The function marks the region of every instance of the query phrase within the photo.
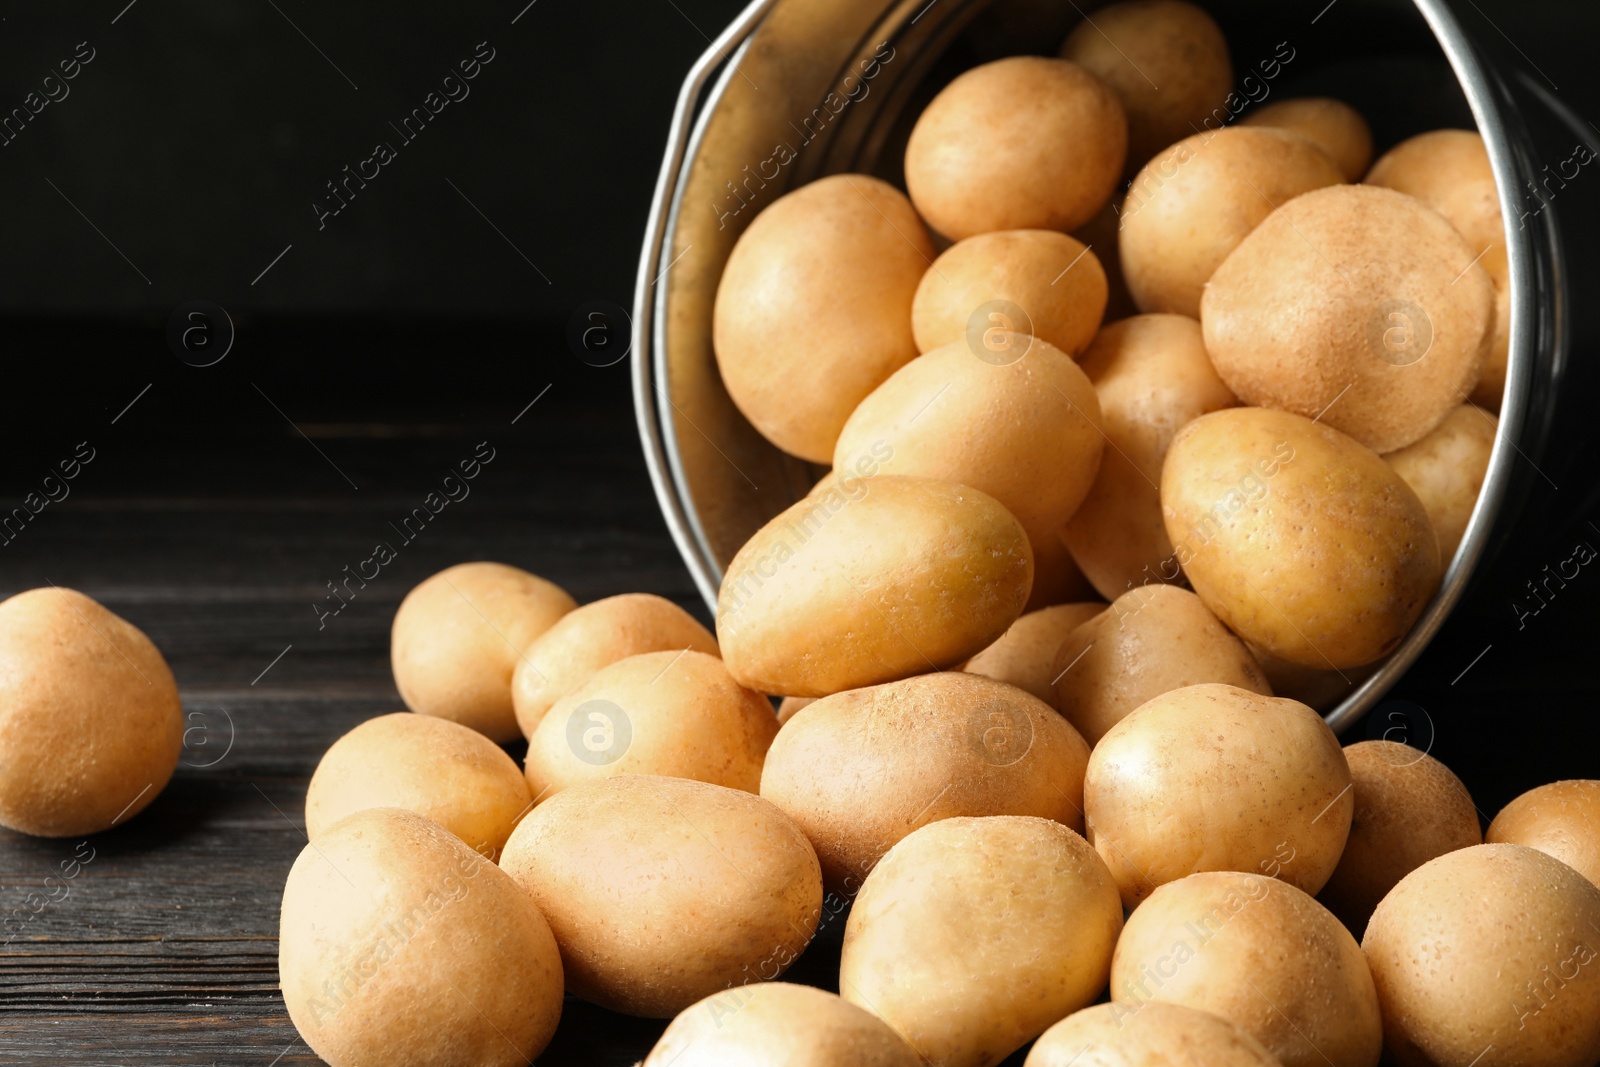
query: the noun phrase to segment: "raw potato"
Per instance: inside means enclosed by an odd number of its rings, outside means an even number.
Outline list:
[[[1052,667],[1061,644],[1074,629],[1105,611],[1107,606],[1099,602],[1056,605],[1023,615],[994,643],[967,662],[962,668],[965,672],[985,676],[1017,687],[1048,703],[1055,704],[1055,691],[1052,683],[1057,673]]]
[[[1539,787],[1521,795],[1502,809],[1488,829],[1486,840],[1492,843],[1511,843],[1535,848],[1567,864],[1592,882],[1600,886],[1600,780],[1566,780]]]
[[[781,197],[760,213],[740,237],[722,273],[713,313],[713,344],[722,378],[734,403],[750,422],[777,447],[811,462],[828,463],[839,431],[856,404],[895,370],[917,355],[910,324],[912,297],[936,250],[907,198],[887,183],[867,175],[847,174],[823,177]]]
[[[1082,830],[1083,778],[1090,747],[1050,706],[1018,688],[977,675],[953,672],[927,675],[825,698],[801,711],[782,729],[769,752],[762,778],[762,793],[799,824],[815,848],[829,887],[852,895],[885,852],[918,827],[956,816],[1027,815],[1053,819],[1075,830]]]
[[[1308,193],[1279,208],[1243,240],[1211,278],[1200,307],[1206,347],[1221,378],[1245,403],[1286,410],[1320,420],[1379,452],[1394,451],[1423,437],[1466,397],[1481,373],[1492,322],[1494,294],[1489,276],[1473,260],[1475,253],[1443,217],[1413,197],[1372,186],[1345,185]]]
[[[1134,587],[1154,581],[1175,582],[1182,577],[1162,521],[1159,488],[1163,459],[1178,428],[1200,415],[1237,405],[1237,400],[1218,377],[1204,348],[1199,322],[1179,315],[1140,315],[1105,327],[1079,362],[1096,389],[1101,409],[1101,425],[1108,443],[1092,488],[1063,530],[1063,538],[1095,590],[1112,600]]]
[[[871,1013],[832,994],[810,986],[773,982],[747,985],[716,993],[677,1015],[640,1067],[910,1067],[923,1067],[923,1059],[890,1027]]]
[[[1046,818],[1012,817],[950,818],[921,828],[897,844],[868,877],[847,921],[840,967],[841,995],[881,1016],[928,1062],[946,1067],[993,1067],[1063,1016],[1091,1002],[1104,989],[1123,916],[1116,889],[1101,860],[1078,834]]]
[[[159,795],[172,775],[183,747],[184,721],[176,682],[162,655],[143,632],[80,592],[53,586],[21,592],[0,603],[0,825],[39,837],[68,837],[103,831],[139,813]]]
[[[1178,689],[1147,702],[1111,729],[1093,749],[1086,772],[1084,802],[1089,839],[1116,878],[1125,905],[1132,910],[1161,886],[1204,871],[1261,872],[1312,894],[1322,888],[1337,865],[1352,821],[1351,773],[1334,734],[1320,717],[1303,705],[1217,683]]]
[[[1435,592],[1441,572],[1438,542],[1422,503],[1397,473],[1377,455],[1329,426],[1294,414],[1258,408],[1235,408],[1202,416],[1178,431],[1163,467],[1161,496],[1166,527],[1179,563],[1206,606],[1244,640],[1278,658],[1316,669],[1345,669],[1376,661],[1397,646]]]
[[[716,656],[719,652],[714,636],[687,612],[667,599],[651,594],[623,594],[584,605],[564,616],[529,647],[513,674],[513,700],[517,720],[524,737],[530,737],[539,721],[554,703],[573,691],[604,667],[630,656],[659,651],[687,649]]]
[[[456,723],[406,711],[369,719],[344,735],[325,752],[313,775],[306,794],[306,833],[314,840],[350,814],[371,808],[403,808],[433,820],[491,861],[496,859],[516,822],[532,807],[532,795],[520,769],[506,752],[478,732]]]
[[[391,658],[395,681],[404,702],[412,711],[464,724],[501,743],[521,738],[511,695],[513,673],[525,650],[554,623],[577,606],[573,598],[555,584],[520,569],[499,563],[476,562],[456,565],[426,579],[407,594],[396,613],[391,633]]]
[[[1240,122],[1241,126],[1278,128],[1299,134],[1316,144],[1334,161],[1348,183],[1361,180],[1372,160],[1373,142],[1369,125],[1360,113],[1344,102],[1329,98],[1308,97],[1281,101],[1252,110]]]
[[[823,887],[816,857],[799,828],[771,803],[748,793],[684,779],[625,774],[575,785],[537,807],[514,831],[500,866],[528,891],[548,919],[560,949],[569,991],[610,1010],[647,1017],[669,1018],[703,998],[736,985],[776,978],[807,945],[820,917]]]
[[[1474,406],[1465,404],[1453,410],[1435,429],[1415,443],[1383,457],[1417,494],[1426,509],[1440,544],[1442,562],[1452,560],[1461,541],[1483,485],[1497,430],[1497,418]]]
[[[588,681],[556,703],[531,736],[525,764],[528,784],[539,802],[581,782],[621,774],[646,774],[686,778],[754,793],[759,790],[762,763],[779,725],[768,698],[737,684],[717,657],[694,651],[662,651],[628,657],[598,671]]]
[[[1369,923],[1363,944],[1382,1008],[1386,1046],[1400,1067],[1590,1067],[1600,1060],[1600,933],[1600,889],[1568,866],[1542,852],[1515,844],[1486,844],[1446,854],[1412,872],[1382,901]]]
[[[1270,697],[1273,693],[1261,669],[1243,643],[1223,626],[1193,592],[1175,587],[1156,584],[1137,588],[1116,599],[1108,609],[1073,630],[1061,643],[1052,661],[1051,676],[1056,679],[1052,702],[1093,747],[1116,724],[1149,700],[1171,691],[1205,683],[1221,683]]]
[[[796,715],[799,711],[815,702],[819,698],[807,697],[784,697],[777,710],[777,720],[780,728]]]
[[[1440,855],[1483,843],[1477,810],[1465,786],[1443,763],[1405,744],[1376,739],[1349,745],[1344,750],[1351,774],[1355,804],[1349,838],[1337,867],[1318,898],[1359,937],[1380,900],[1407,874]]]
[[[1301,890],[1265,875],[1233,872],[1199,873],[1160,888],[1130,916],[1114,956],[1111,978],[1112,1002],[1137,1010],[1160,1001],[1213,1013],[1240,1026],[1287,1067],[1374,1067],[1379,1061],[1383,1036],[1376,990],[1359,946],[1334,916]]]
[[[376,807],[349,816],[304,848],[289,874],[282,901],[279,947],[279,980],[290,1017],[312,1051],[333,1067],[364,1067],[378,1063],[400,1067],[519,1067],[541,1054],[557,1027],[563,1000],[562,966],[551,930],[533,901],[504,873],[437,824],[413,812]]]
[[[724,576],[718,607],[718,638],[728,670],[741,684],[767,694],[821,696],[953,666],[990,645],[1022,614],[1033,579],[1033,558],[1025,530],[999,502],[975,489],[927,479],[880,475],[862,483],[866,490],[852,499],[826,494],[801,501],[776,517],[739,550]]]
[[[1064,60],[1015,55],[965,71],[941,91],[919,116],[910,136],[905,157],[905,179],[912,202],[933,229],[954,240],[1000,230],[1039,229],[1069,231],[1089,221],[1111,197],[1123,170],[1127,145],[1127,120],[1113,91],[1082,67]]]
[[[1156,155],[1134,179],[1123,208],[1119,238],[1122,267],[1133,299],[1141,311],[1174,313],[1200,319],[1202,291],[1222,263],[1274,209],[1305,192],[1340,183],[1343,177],[1326,154],[1302,137],[1279,130],[1226,127],[1189,136]]]
[[[1152,1002],[1130,1007],[1119,1003],[1100,1004],[1077,1012],[1051,1027],[1033,1046],[1023,1067],[1280,1067],[1279,1061],[1246,1031],[1218,1015],[1174,1004]]]

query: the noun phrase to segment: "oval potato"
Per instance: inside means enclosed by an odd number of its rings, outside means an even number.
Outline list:
[[[1487,831],[1486,840],[1491,843],[1509,843],[1532,847],[1562,861],[1600,886],[1600,780],[1565,780],[1539,787],[1520,795],[1499,812]]]
[[[1056,676],[1053,666],[1062,643],[1077,626],[1098,616],[1106,610],[1106,604],[1097,602],[1056,605],[1024,614],[994,643],[968,661],[961,669],[965,672],[984,676],[1015,686],[1048,703],[1055,704],[1055,690],[1052,683]]]
[[[1279,1061],[1248,1033],[1219,1015],[1174,1004],[1150,1002],[1132,1006],[1116,1003],[1101,1004],[1080,1010],[1046,1030],[1030,1051],[1022,1067],[1238,1067],[1280,1067]]]
[[[1497,418],[1472,405],[1461,405],[1450,412],[1434,429],[1417,442],[1383,457],[1417,494],[1429,516],[1440,545],[1442,562],[1448,563],[1455,555],[1474,509],[1485,478],[1497,430]]]
[[[1369,125],[1359,112],[1340,100],[1322,97],[1284,99],[1252,110],[1239,121],[1241,126],[1278,128],[1299,134],[1317,145],[1332,159],[1348,182],[1360,181],[1372,160],[1373,140]]]

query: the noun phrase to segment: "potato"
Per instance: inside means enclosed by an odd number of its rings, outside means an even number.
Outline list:
[[[1173,1004],[1151,1002],[1132,1007],[1117,1003],[1101,1004],[1080,1010],[1048,1029],[1034,1045],[1022,1067],[1237,1067],[1280,1067],[1279,1061],[1248,1033],[1222,1016]]]
[[[1062,44],[1059,55],[1084,67],[1109,85],[1123,106],[1128,122],[1127,168],[1131,173],[1163,149],[1226,113],[1226,103],[1234,84],[1226,39],[1214,20],[1199,7],[1179,0],[1126,0],[1099,8],[1076,27]]]
[[[777,719],[780,729],[801,710],[814,702],[819,698],[807,697],[784,697],[777,710]]]
[[[1053,703],[1093,747],[1112,727],[1149,700],[1171,691],[1205,683],[1221,683],[1270,697],[1273,693],[1262,671],[1244,645],[1218,621],[1194,593],[1176,587],[1157,584],[1139,587],[1114,600],[1110,608],[1077,627],[1063,640],[1052,661]]]
[[[342,736],[323,754],[307,789],[305,814],[307,835],[314,840],[350,814],[371,808],[403,808],[433,820],[491,861],[497,858],[515,823],[532,807],[533,797],[520,769],[506,752],[473,729],[449,721],[402,711],[369,719]]]
[[[753,426],[778,448],[809,461],[827,464],[839,431],[855,405],[896,369],[917,355],[910,324],[912,297],[936,250],[907,198],[887,183],[867,175],[845,174],[823,177],[781,197],[764,209],[741,235],[723,271],[713,310],[713,346],[722,378],[732,400]]]
[[[1522,794],[1501,810],[1489,827],[1486,840],[1492,843],[1511,843],[1531,847],[1557,858],[1600,886],[1600,780],[1566,780],[1539,787]]]
[[[738,987],[714,994],[677,1015],[640,1067],[853,1067],[922,1067],[924,1061],[895,1031],[873,1014],[832,994],[809,986],[772,982]]]
[[[1282,206],[1246,237],[1213,274],[1200,306],[1205,344],[1220,377],[1245,403],[1286,410],[1319,420],[1381,453],[1401,448],[1427,435],[1468,393],[1481,372],[1493,311],[1493,286],[1466,243],[1440,215],[1412,197],[1372,186],[1342,185],[1305,194]]]
[[[779,726],[768,698],[737,684],[717,657],[683,649],[634,655],[603,668],[552,707],[531,736],[525,764],[528,784],[539,801],[582,782],[620,774],[645,774],[687,778],[753,793],[758,792],[764,756]]]
[[[1227,127],[1193,134],[1160,152],[1135,176],[1123,208],[1119,238],[1122,268],[1135,303],[1143,312],[1167,312],[1200,319],[1201,294],[1220,265],[1275,208],[1304,193],[1342,182],[1342,175],[1325,153],[1303,138],[1280,130]]]
[[[176,682],[161,653],[143,632],[80,592],[54,586],[21,592],[0,603],[0,825],[38,837],[75,837],[105,830],[139,813],[159,795],[173,774],[183,747],[184,721]]]
[[[840,969],[842,997],[871,1010],[901,1034],[926,1061],[946,1067],[992,1067],[1063,1016],[1093,1001],[1104,987],[1123,918],[1116,889],[1101,860],[1078,834],[1047,818],[1004,816],[946,819],[918,829],[896,845],[867,878],[846,924]]]
[[[1034,578],[1024,612],[1032,612],[1048,607],[1094,599],[1097,595],[1059,535],[1059,531],[1051,535],[1041,535],[1033,545],[1035,567]]]
[[[1278,128],[1299,134],[1317,145],[1335,162],[1347,182],[1360,181],[1372,160],[1373,142],[1370,128],[1361,114],[1344,102],[1330,98],[1308,97],[1284,100],[1251,110],[1240,122],[1241,126]]]
[[[1497,419],[1473,405],[1461,405],[1450,412],[1439,425],[1417,442],[1383,457],[1417,494],[1429,516],[1440,545],[1442,561],[1447,562],[1454,557],[1474,509],[1484,481],[1497,429]]]
[[[1563,863],[1539,851],[1515,844],[1485,844],[1448,853],[1411,872],[1384,898],[1369,922],[1363,944],[1382,1008],[1386,1047],[1401,1067],[1589,1067],[1600,1060],[1600,968],[1595,947],[1600,938],[1600,889]]]
[[[928,479],[881,475],[858,481],[858,494],[826,493],[800,501],[767,524],[742,547],[728,567],[719,596],[717,631],[727,669],[738,682],[757,691],[782,695],[821,696],[952,666],[990,645],[1021,615],[1033,580],[1033,559],[1025,530],[999,502],[978,490]]]
[[[500,865],[528,892],[546,916],[560,948],[569,991],[615,1012],[667,1019],[705,997],[736,985],[778,977],[808,944],[820,916],[822,885],[817,859],[801,831],[771,803],[745,792],[685,779],[624,774],[577,784],[540,805],[515,828]]]
[[[714,636],[689,613],[665,598],[649,594],[625,594],[600,600],[571,611],[531,644],[514,670],[512,695],[516,717],[524,737],[531,737],[539,721],[554,703],[575,690],[601,669],[624,658],[650,652],[685,649],[717,656],[718,650]]]
[[[1111,978],[1112,1003],[1141,1012],[1155,1003],[1170,1003],[1213,1013],[1234,1023],[1260,1042],[1285,1067],[1376,1067],[1383,1043],[1378,997],[1359,946],[1339,922],[1312,898],[1293,886],[1261,874],[1208,871],[1160,887],[1129,918],[1113,959]]]
[[[1082,782],[1090,747],[1050,706],[1018,688],[973,674],[942,672],[820,699],[787,722],[769,750],[760,791],[800,825],[816,850],[829,887],[851,896],[886,851],[917,827],[955,816],[1026,815],[1054,819],[1075,830],[1082,829]]]
[[[967,662],[961,669],[965,672],[984,676],[1018,687],[1049,704],[1055,701],[1053,664],[1062,642],[1078,625],[1098,616],[1107,609],[1105,603],[1094,602],[1057,605],[1024,614],[994,643]]]
[[[477,562],[455,565],[426,579],[407,594],[397,611],[391,632],[391,658],[395,681],[403,701],[412,711],[446,719],[471,727],[498,743],[521,738],[511,695],[512,675],[526,649],[558,620],[577,606],[573,598],[553,583],[522,570],[499,563]]]
[[[1397,646],[1438,586],[1441,570],[1437,539],[1421,501],[1392,468],[1371,451],[1323,423],[1284,412],[1241,407],[1201,416],[1179,431],[1164,462],[1161,493],[1165,525],[1179,563],[1202,601],[1235,633],[1273,656],[1308,667],[1340,670],[1376,661]]]
[[[1132,910],[1161,886],[1203,871],[1261,872],[1312,894],[1322,888],[1337,865],[1352,821],[1351,774],[1336,737],[1321,718],[1304,705],[1220,684],[1203,684],[1179,689],[1151,699],[1118,723],[1094,746],[1086,772],[1084,802],[1088,836],[1116,879],[1125,905]]]
[[[1107,444],[1092,488],[1063,530],[1063,538],[1094,588],[1107,599],[1114,599],[1136,586],[1155,581],[1173,582],[1182,577],[1162,521],[1159,491],[1162,463],[1174,434],[1183,425],[1202,414],[1237,405],[1237,400],[1217,376],[1204,349],[1199,323],[1183,316],[1159,314],[1139,316],[1105,326],[1079,363],[1096,389]]]
[[[1071,356],[1082,352],[1094,337],[1107,304],[1107,277],[1096,255],[1076,238],[1051,230],[1015,230],[979,234],[957,242],[936,259],[920,281],[912,306],[913,329],[919,351],[924,352],[960,342],[977,353],[994,330],[1014,331],[1037,337]]]
[[[433,821],[408,810],[373,807],[348,816],[303,849],[290,872],[282,899],[278,972],[288,1014],[312,1051],[333,1067],[359,1067],[379,1063],[401,1067],[520,1067],[541,1053],[555,1031],[562,1010],[563,978],[556,942],[537,906],[507,875]]]
[[[1122,173],[1127,147],[1127,120],[1113,91],[1082,67],[1064,60],[1015,55],[967,70],[945,87],[918,117],[907,144],[904,172],[911,201],[933,229],[954,240],[1000,230],[1041,229],[1069,231],[1087,222],[1110,198]]]
[[[1445,129],[1414,136],[1389,150],[1374,164],[1365,179],[1366,184],[1384,187],[1415,197],[1446,218],[1464,238],[1474,256],[1484,253],[1479,262],[1499,286],[1504,287],[1509,278],[1504,222],[1492,167],[1483,139],[1476,131]]]

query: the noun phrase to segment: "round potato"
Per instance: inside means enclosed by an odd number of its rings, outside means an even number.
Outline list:
[[[1084,802],[1089,839],[1115,876],[1125,904],[1131,910],[1161,886],[1203,871],[1261,872],[1312,894],[1322,888],[1337,865],[1349,830],[1353,807],[1350,771],[1335,735],[1318,715],[1303,705],[1218,683],[1182,688],[1154,698],[1115,725],[1093,749],[1086,772]]]
[[[1506,287],[1509,275],[1504,222],[1493,171],[1482,136],[1474,130],[1444,129],[1417,135],[1392,148],[1374,164],[1365,179],[1366,184],[1388,188],[1415,197],[1446,218],[1466,241],[1473,256],[1483,254],[1479,262],[1499,286]]]
[[[1109,200],[1123,170],[1127,146],[1127,120],[1113,91],[1082,67],[1064,60],[1015,55],[965,71],[944,88],[919,116],[908,141],[904,171],[911,200],[931,227],[954,241],[992,231],[1029,229],[1072,230],[1088,221]]]
[[[278,976],[289,1016],[313,1052],[333,1067],[361,1067],[378,1063],[403,1067],[521,1067],[541,1053],[556,1030],[563,1001],[563,970],[551,929],[534,903],[507,875],[436,823],[411,811],[373,807],[348,816],[303,849],[290,872],[282,900]]]
[[[555,934],[570,991],[609,1010],[667,1019],[702,999],[737,985],[778,977],[807,945],[821,915],[822,883],[816,857],[802,832],[771,803],[745,792],[679,778],[623,775],[577,784],[537,807],[512,833],[500,864],[537,902]]]
[[[851,896],[885,852],[917,827],[956,816],[1027,815],[1053,819],[1078,831],[1082,826],[1082,782],[1090,748],[1070,725],[1045,703],[1018,688],[973,674],[940,672],[824,698],[798,713],[780,732],[767,756],[760,791],[798,824],[815,847],[829,887]]]
[[[1562,861],[1600,886],[1600,780],[1566,780],[1539,787],[1521,795],[1501,810],[1489,827],[1486,838],[1488,842],[1518,844],[1537,849]]]
[[[1451,560],[1459,546],[1481,490],[1492,453],[1497,426],[1495,417],[1472,405],[1461,405],[1450,412],[1439,425],[1418,441],[1383,457],[1418,495],[1427,512],[1439,542],[1442,562]]]
[[[426,579],[407,594],[396,613],[391,632],[391,661],[396,684],[405,705],[415,712],[447,719],[473,728],[497,743],[521,738],[511,695],[512,675],[525,650],[554,623],[577,606],[573,598],[555,584],[520,569],[499,563],[476,562],[456,565]]]
[[[917,355],[910,324],[912,297],[936,250],[908,199],[888,183],[866,175],[846,174],[823,177],[777,199],[753,220],[736,244],[723,271],[713,310],[713,342],[717,363],[731,399],[752,425],[777,447],[809,461],[827,464],[839,431],[855,405],[895,370]]]
[[[1133,1006],[1117,1003],[1102,1004],[1080,1010],[1048,1029],[1032,1047],[1023,1067],[1234,1067],[1280,1067],[1279,1061],[1248,1033],[1222,1016],[1174,1004],[1151,1002]]]
[[[1441,572],[1438,542],[1422,503],[1397,473],[1377,455],[1329,426],[1288,412],[1239,407],[1202,416],[1178,431],[1163,466],[1161,494],[1165,524],[1178,561],[1202,601],[1237,635],[1273,656],[1308,667],[1340,670],[1373,662],[1397,646],[1437,588]]]
[[[946,819],[918,829],[896,845],[867,877],[846,924],[840,969],[840,989],[845,999],[868,1008],[887,1022],[928,1062],[953,1067],[993,1067],[1060,1018],[1093,1001],[1105,985],[1123,917],[1116,888],[1099,857],[1078,834],[1047,818],[1002,817]]]
[[[74,837],[106,830],[143,810],[160,794],[173,774],[183,748],[184,720],[176,682],[161,653],[143,632],[80,592],[55,586],[21,592],[0,603],[0,825],[39,837]]]
[[[1017,687],[1048,703],[1055,702],[1054,680],[1057,674],[1053,667],[1060,645],[1074,629],[1105,611],[1106,605],[1098,602],[1057,605],[1024,614],[993,644],[968,661],[962,668],[964,672],[985,676]]]
[[[1252,110],[1240,122],[1241,126],[1283,129],[1303,136],[1321,148],[1335,163],[1348,183],[1361,180],[1372,160],[1373,141],[1369,125],[1359,112],[1344,102],[1329,98],[1308,97],[1284,100]]]

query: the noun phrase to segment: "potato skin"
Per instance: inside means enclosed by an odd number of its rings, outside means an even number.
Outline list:
[[[964,672],[980,675],[1015,686],[1048,703],[1055,704],[1055,691],[1052,681],[1057,676],[1053,666],[1062,641],[1077,627],[1107,610],[1105,603],[1087,602],[1052,606],[1024,614],[994,643],[968,661],[962,668]]]
[[[1373,142],[1370,128],[1362,115],[1348,104],[1333,98],[1309,97],[1278,101],[1250,111],[1240,121],[1241,126],[1278,128],[1301,135],[1314,143],[1332,159],[1348,182],[1360,181],[1372,160]]]
[[[1221,1016],[1175,1004],[1148,1002],[1132,1006],[1116,1003],[1100,1004],[1078,1011],[1047,1030],[1034,1045],[1022,1067],[1152,1067],[1280,1067],[1278,1060],[1247,1032]]]
[[[1486,840],[1491,843],[1511,843],[1535,848],[1567,864],[1592,882],[1600,886],[1600,780],[1565,780],[1539,787],[1520,795],[1499,812],[1487,831]]]
[[[1497,418],[1472,405],[1462,405],[1451,411],[1439,425],[1417,442],[1383,457],[1417,494],[1427,512],[1440,544],[1442,561],[1448,564],[1459,547],[1484,481],[1497,430]]]
[[[1393,469],[1374,453],[1323,423],[1271,409],[1237,408],[1202,416],[1178,431],[1163,467],[1161,496],[1165,523],[1179,562],[1202,601],[1237,635],[1273,656],[1308,667],[1343,669],[1376,661],[1399,644],[1437,588],[1441,572],[1438,543],[1422,503]]]

